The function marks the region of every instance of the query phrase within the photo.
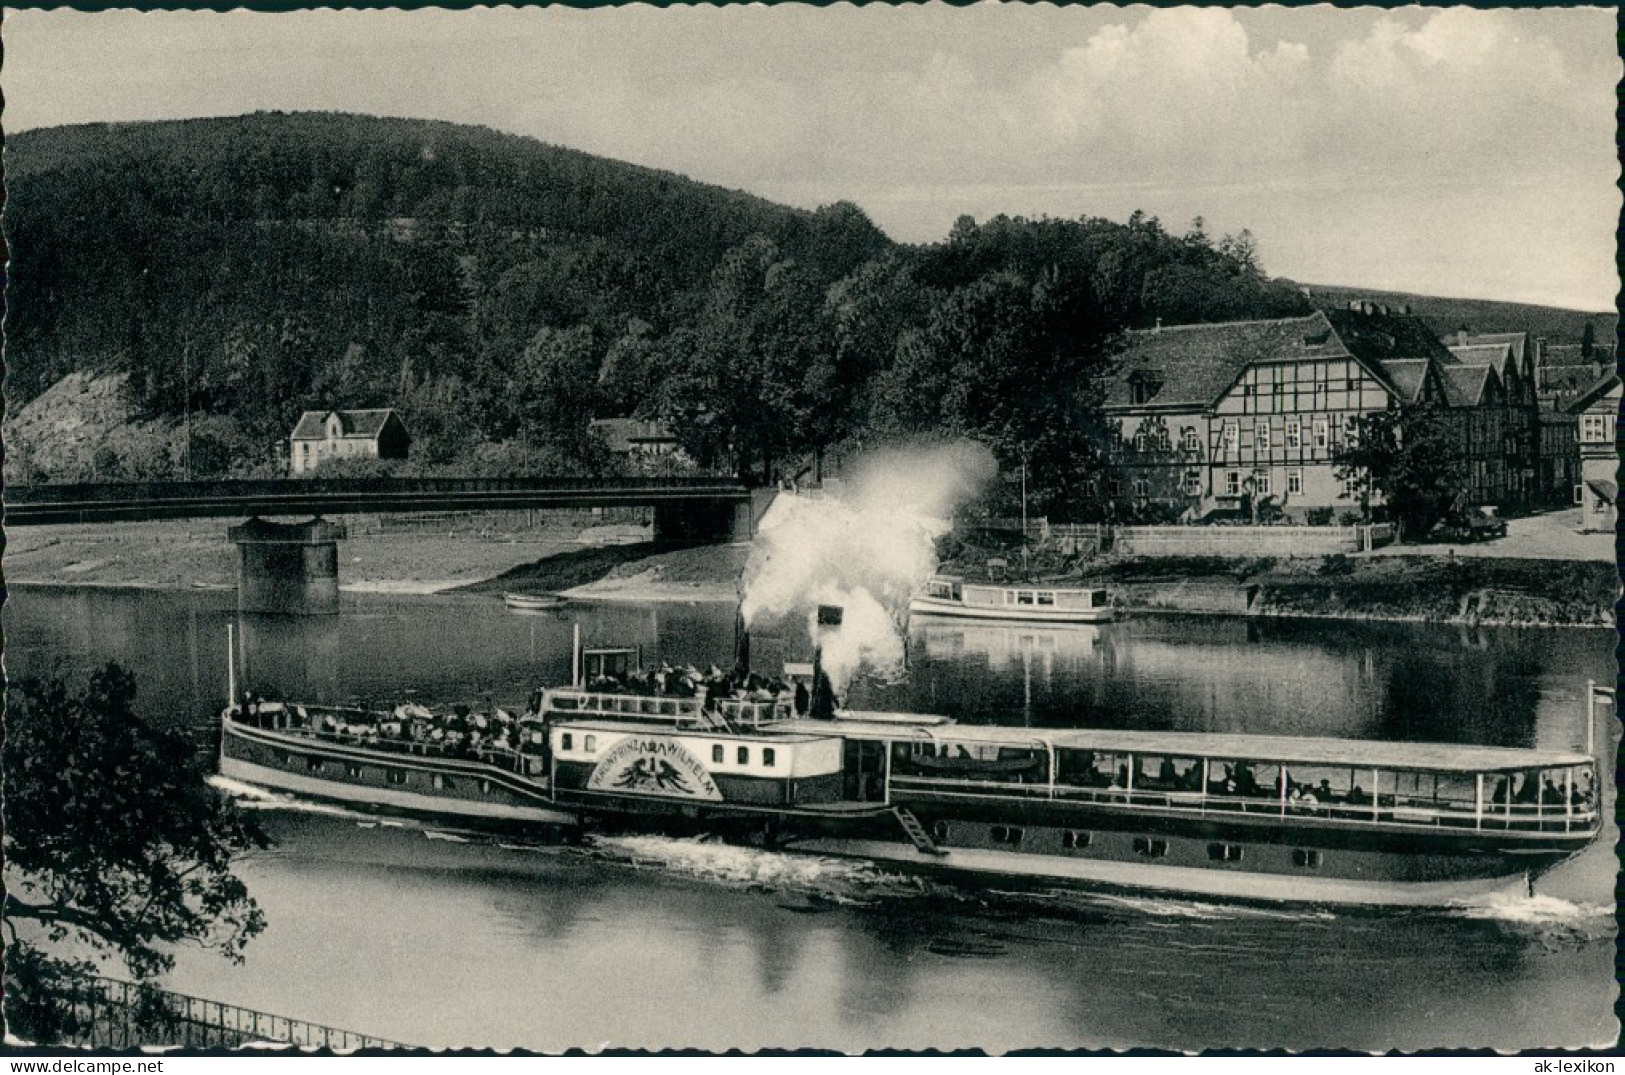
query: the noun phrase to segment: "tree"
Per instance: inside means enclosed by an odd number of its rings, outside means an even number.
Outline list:
[[[1338,478],[1349,481],[1361,504],[1367,506],[1379,499],[1400,529],[1400,534],[1426,534],[1454,505],[1466,483],[1467,467],[1459,428],[1448,410],[1433,404],[1400,405],[1356,419],[1354,437],[1334,454]]]
[[[217,949],[228,959],[239,962],[244,946],[265,927],[263,915],[230,865],[237,854],[269,843],[257,826],[207,784],[192,740],[149,727],[133,710],[137,684],[132,674],[112,663],[91,674],[85,691],[74,694],[60,678],[21,680],[10,693],[3,770],[7,822],[3,845],[7,868],[5,988],[9,1022],[15,1033],[38,1040],[62,1029],[63,1007],[51,1001],[96,967],[85,958],[59,958],[44,947],[68,942],[88,949],[102,960],[117,957],[139,982],[173,967],[172,947],[185,942]]]

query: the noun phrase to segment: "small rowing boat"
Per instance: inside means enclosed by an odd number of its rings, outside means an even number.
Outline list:
[[[568,598],[556,593],[545,593],[531,594],[508,592],[503,595],[505,605],[510,609],[521,611],[536,611],[554,609],[561,607],[568,603]]]

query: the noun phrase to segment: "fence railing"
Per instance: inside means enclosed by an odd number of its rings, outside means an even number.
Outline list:
[[[201,1049],[236,1048],[255,1043],[280,1044],[345,1051],[406,1048],[399,1042],[160,989],[150,985],[99,977],[86,980],[74,989],[67,1002],[72,1017],[62,1021],[70,1044],[119,1049],[162,1045]]]

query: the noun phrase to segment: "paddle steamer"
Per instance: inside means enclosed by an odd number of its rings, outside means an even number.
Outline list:
[[[1265,736],[966,725],[929,715],[836,711],[827,693],[737,697],[681,697],[632,689],[631,650],[579,653],[573,685],[538,692],[523,716],[491,722],[510,734],[436,742],[425,724],[403,738],[386,715],[277,703],[227,708],[222,741],[222,774],[277,789],[410,812],[472,820],[713,832],[791,851],[862,858],[931,873],[1240,899],[1335,904],[1437,905],[1529,889],[1532,879],[1587,846],[1601,831],[1599,770],[1592,752]]]

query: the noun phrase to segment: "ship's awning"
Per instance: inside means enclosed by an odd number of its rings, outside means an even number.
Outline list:
[[[1584,753],[1470,745],[1213,733],[1195,733],[1092,729],[1049,729],[1014,726],[951,724],[933,726],[862,720],[859,713],[854,718],[827,722],[802,720],[773,726],[793,732],[836,732],[850,737],[908,742],[955,743],[1132,754],[1390,770],[1396,769],[1467,773],[1562,768],[1592,763]]]

